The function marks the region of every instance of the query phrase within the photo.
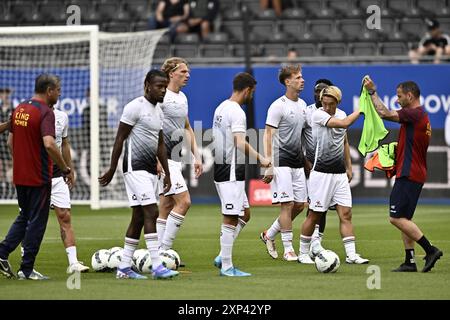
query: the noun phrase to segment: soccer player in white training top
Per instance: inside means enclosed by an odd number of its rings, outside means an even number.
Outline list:
[[[301,139],[303,129],[306,122],[306,103],[298,96],[305,86],[300,65],[287,65],[282,67],[279,73],[279,82],[286,87],[286,94],[274,101],[268,109],[264,137],[265,156],[273,161],[274,167],[266,170],[263,182],[271,184],[272,204],[282,204],[279,216],[268,230],[263,232],[260,237],[266,244],[268,252],[272,258],[277,258],[278,254],[275,249],[274,242],[275,235],[280,231],[284,250],[283,259],[287,261],[297,261],[308,264],[314,263],[307,254],[298,258],[292,245],[293,236],[292,227],[292,222],[303,209],[307,202],[307,190],[304,169],[304,158]]]
[[[77,258],[77,252],[75,244],[75,236],[71,221],[71,204],[69,187],[71,190],[75,182],[74,171],[72,168],[72,170],[70,174],[72,177],[70,186],[65,182],[60,170],[56,165],[54,165],[53,172],[51,197],[50,205],[55,211],[60,227],[61,238],[68,254],[69,265],[67,269],[67,273],[80,272],[89,272],[89,267],[83,265]],[[56,109],[54,109],[55,119],[55,133],[56,137],[55,141],[62,154],[64,160],[69,167],[73,168],[72,162],[71,155],[70,145],[68,137],[68,125],[69,121],[66,113]]]
[[[214,265],[220,268],[220,276],[241,277],[252,275],[235,268],[232,261],[232,251],[234,242],[239,233],[238,222],[239,217],[244,215],[244,205],[248,203],[245,191],[245,155],[258,159],[263,167],[269,167],[271,163],[254,149],[246,140],[246,115],[240,106],[251,101],[256,84],[256,80],[248,73],[242,72],[235,76],[233,82],[233,92],[230,98],[222,102],[215,110],[213,121],[213,130],[215,161],[214,168],[214,179],[217,191],[221,201],[221,209],[223,217],[221,228],[220,243],[220,254],[214,261]]]
[[[154,279],[171,278],[178,275],[178,272],[167,269],[162,264],[159,254],[156,229],[157,209],[157,156],[166,173],[164,181],[164,191],[167,192],[170,188],[170,175],[167,162],[167,157],[162,134],[163,115],[159,105],[163,101],[168,83],[167,75],[163,72],[158,70],[152,70],[147,73],[144,83],[144,95],[137,98],[125,105],[115,140],[111,158],[110,169],[98,179],[102,186],[108,185],[115,173],[120,155],[121,155],[124,141],[126,140],[125,154],[123,160],[123,171],[126,190],[132,212],[132,217],[126,233],[124,249],[119,266],[117,270],[116,279],[146,279],[147,277],[134,272],[131,268],[131,262],[134,252],[138,246],[141,232],[143,226],[145,240],[152,262],[152,275]]]
[[[190,77],[188,64],[186,60],[178,57],[173,57],[166,60],[160,69],[168,75],[169,82],[163,102],[160,106],[164,114],[163,131],[163,135],[167,154],[172,188],[163,195],[161,187],[160,192],[159,215],[157,221],[157,226],[158,240],[161,250],[171,249],[177,233],[182,225],[187,212],[191,204],[190,195],[184,178],[182,174],[181,149],[183,140],[186,138],[193,154],[195,159],[194,163],[195,177],[198,178],[202,173],[203,169],[201,156],[198,150],[196,140],[188,118],[188,101],[186,96],[181,90],[188,82]]]
[[[332,205],[336,205],[336,210],[340,219],[340,230],[346,253],[346,262],[353,264],[365,264],[370,261],[356,253],[355,239],[351,217],[352,197],[349,182],[351,175],[346,164],[345,147],[348,143],[346,129],[356,121],[360,114],[358,110],[347,116],[344,111],[338,109],[337,105],[341,102],[342,94],[339,88],[335,86],[328,86],[321,91],[320,96],[322,107],[313,112],[312,119],[312,127],[314,143],[316,146],[313,166],[309,178],[310,213],[307,217],[302,226],[300,241],[300,254],[309,254],[311,238],[316,224],[320,221],[322,212],[326,211]]]

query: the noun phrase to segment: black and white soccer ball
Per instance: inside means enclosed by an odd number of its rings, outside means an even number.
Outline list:
[[[330,250],[322,250],[316,257],[314,261],[315,261],[315,265],[317,270],[321,273],[333,273],[337,271],[340,265],[340,260],[337,254],[334,252]]]

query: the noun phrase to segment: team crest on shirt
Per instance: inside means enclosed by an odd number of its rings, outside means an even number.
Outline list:
[[[234,205],[232,204],[226,204],[226,209],[228,210],[232,210],[234,207]]]
[[[134,193],[132,196],[132,200],[137,200],[137,197]]]
[[[274,192],[273,194],[273,198],[277,198],[277,192]]]

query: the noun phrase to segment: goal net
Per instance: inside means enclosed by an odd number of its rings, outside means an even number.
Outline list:
[[[149,31],[130,33],[109,33],[99,32],[97,26],[63,26],[61,27],[28,27],[0,28],[0,122],[6,121],[14,107],[33,95],[35,77],[41,73],[52,73],[61,77],[62,94],[55,108],[65,111],[69,118],[69,139],[72,149],[72,159],[77,178],[75,186],[71,193],[73,203],[90,204],[92,208],[115,206],[124,206],[128,204],[121,172],[121,160],[114,178],[108,187],[100,188],[97,179],[109,166],[111,153],[119,121],[125,104],[134,98],[143,94],[143,84],[146,73],[151,69],[153,54],[157,43],[166,30]],[[15,187],[12,183],[12,162],[7,146],[7,133],[0,135],[0,203],[16,203]]]

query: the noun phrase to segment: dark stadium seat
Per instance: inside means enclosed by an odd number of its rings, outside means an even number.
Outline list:
[[[283,32],[279,31],[276,31],[272,33],[270,38],[267,40],[271,43],[285,43],[289,42],[290,38]]]
[[[53,22],[61,22],[61,24],[65,24],[67,19],[68,15],[66,12],[67,8],[55,2],[48,2],[40,4],[39,8],[39,12],[40,14],[46,22],[46,23]]]
[[[328,0],[326,4],[328,5],[326,6],[331,8],[336,12],[336,16],[338,15],[349,18],[360,17],[362,13],[362,12],[359,8],[355,6],[355,1],[351,0]]]
[[[286,57],[287,55],[287,49],[286,45],[276,44],[264,44],[262,49],[264,54],[264,56],[269,57],[271,56],[276,57]]]
[[[124,9],[126,9],[128,12],[132,20],[147,20],[150,10],[148,7],[148,1],[142,0],[127,0],[123,3],[125,4]]]
[[[349,55],[354,56],[371,56],[378,55],[378,47],[376,43],[372,42],[360,42],[356,43],[350,43],[349,46]]]
[[[321,1],[313,0],[300,0],[302,1],[298,1],[299,7],[300,7],[306,10],[307,12],[306,16],[309,18],[315,17],[319,17],[320,12],[323,7]]]
[[[35,12],[36,12],[34,4],[30,2],[20,1],[11,3],[10,8],[10,13],[15,16],[17,20],[16,22],[30,22],[34,20],[32,16]]]
[[[198,55],[198,45],[196,44],[177,44],[173,46],[172,47],[174,56],[190,58],[199,56]]]
[[[429,16],[431,15],[442,16],[450,16],[446,2],[446,0],[417,0],[417,7],[421,9],[423,12]]]
[[[244,55],[245,49],[243,44],[234,44],[230,46],[230,52],[231,56],[236,57],[244,57]],[[258,57],[263,55],[262,49],[260,45],[252,44],[250,46],[250,50],[251,56]]]
[[[425,33],[427,31],[426,26],[424,20],[420,19],[412,18],[405,18],[400,21],[399,27],[399,31],[401,31],[408,34],[409,35],[409,39],[420,39]]]
[[[243,22],[241,21],[223,21],[222,24],[223,31],[224,31],[229,34],[229,36],[236,41],[241,42],[242,42],[244,37],[243,34],[242,27],[243,29]]]
[[[5,1],[5,3],[1,2],[3,3],[0,3],[0,24],[3,26],[10,26],[15,25],[15,24],[17,20],[15,14],[10,11],[9,8],[9,7]]]
[[[226,44],[213,43],[215,44],[206,43],[208,44],[202,44],[200,47],[200,56],[203,57],[209,58],[210,57],[228,57],[229,55],[228,49],[228,45]]]
[[[257,17],[262,10],[260,6],[260,1],[258,0],[244,0],[242,1],[241,2],[241,6],[244,2],[246,4],[248,9],[251,16],[256,17]]]
[[[379,51],[381,55],[406,55],[408,52],[406,44],[403,42],[384,42],[380,43],[379,44]]]
[[[258,13],[257,18],[263,20],[276,20],[277,18],[277,17],[274,10],[272,9],[265,9],[267,10],[262,10]]]
[[[224,44],[228,43],[229,39],[229,37],[227,33],[223,32],[210,32],[204,40],[205,43]]]
[[[304,43],[300,44],[295,44],[289,45],[289,47],[295,49],[299,57],[311,57],[316,56],[317,48],[316,50],[316,45],[313,43]]]
[[[251,31],[256,37],[257,39],[261,41],[265,41],[271,38],[275,25],[273,21],[269,20],[254,20],[249,22],[249,26]]]
[[[401,12],[396,11],[391,9],[387,7],[386,2],[388,0],[359,0],[359,7],[361,11],[361,15],[362,15],[366,14],[367,10],[367,9],[370,5],[374,5],[378,6],[381,10],[381,16],[384,18],[390,18],[398,16],[401,16]]]
[[[421,10],[415,6],[415,0],[390,0],[388,1],[387,2],[388,8],[393,10],[394,11],[395,11],[402,16],[413,17],[420,17],[421,15]]]
[[[149,29],[148,21],[142,20],[143,21],[138,21],[134,23],[133,24],[133,30],[136,31],[145,31]]]
[[[326,38],[326,35],[332,33],[335,28],[334,21],[330,19],[324,20],[326,19],[318,19],[316,20],[310,20],[309,23],[309,31],[314,34],[319,36],[322,38]]]
[[[244,17],[242,17],[242,13],[240,9],[234,7],[222,11],[222,16],[224,20],[240,20]]]
[[[289,36],[287,37],[292,37],[292,40],[300,41],[304,42],[309,40],[304,37],[308,36],[311,36],[304,21],[286,20],[281,20],[280,23],[281,30]]]
[[[331,57],[336,56],[346,56],[348,53],[347,48],[345,43],[324,43],[319,46],[320,50],[320,54],[323,56]]]
[[[288,8],[282,11],[282,18],[283,20],[288,19],[302,19],[306,17],[306,13],[304,9],[300,8]]]
[[[122,21],[126,21],[130,20],[130,14],[128,11],[124,10],[122,6],[118,3],[110,2],[112,3],[102,3],[97,5],[97,10],[99,15],[103,22],[104,21],[118,21],[116,20]]]
[[[354,40],[359,39],[361,32],[361,31],[366,29],[365,26],[361,20],[357,19],[343,19],[345,20],[340,20],[338,23],[338,29],[345,34],[346,37],[350,40]]]
[[[170,44],[164,44],[158,43],[154,53],[154,58],[157,59],[164,59],[171,56]]]
[[[199,36],[197,33],[181,33],[176,35],[175,40],[174,42],[178,44],[193,44],[197,45],[200,41]]]
[[[131,25],[127,22],[113,21],[110,22],[102,23],[101,28],[102,31],[111,32],[116,32],[114,33],[123,32],[129,32],[130,30]]]

